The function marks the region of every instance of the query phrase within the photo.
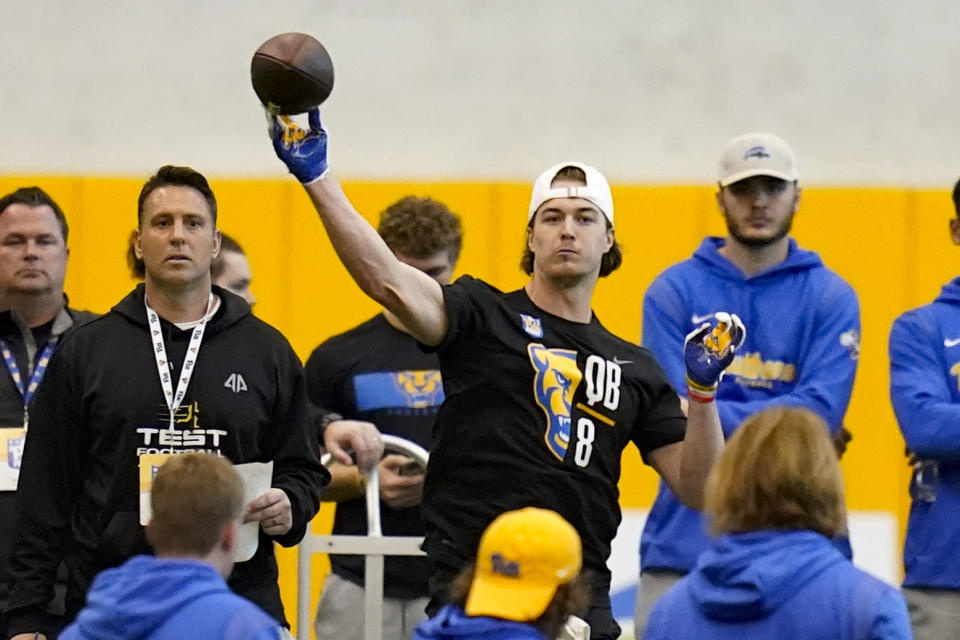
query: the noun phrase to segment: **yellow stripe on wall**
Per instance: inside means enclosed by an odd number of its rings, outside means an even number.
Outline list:
[[[850,509],[894,512],[904,526],[907,508],[908,469],[888,396],[887,336],[893,319],[904,310],[932,300],[941,284],[956,274],[960,253],[949,241],[947,223],[953,209],[947,192],[899,189],[829,188],[805,190],[793,232],[802,246],[819,252],[827,264],[848,280],[859,293],[863,318],[863,339],[860,368],[846,425],[855,435],[843,463]],[[379,311],[357,288],[338,261],[303,190],[292,180],[213,180],[219,203],[219,226],[242,243],[252,262],[258,315],[281,330],[304,359],[321,340],[352,327]],[[600,284],[595,301],[595,312],[610,330],[633,342],[639,339],[642,294],[653,278],[667,266],[690,255],[704,235],[725,232],[710,186],[622,186],[614,188],[618,238],[624,247],[624,266]],[[136,199],[143,179],[88,177],[0,176],[0,194],[32,183],[47,189],[63,207],[70,223],[70,260],[66,287],[73,306],[105,312],[134,285],[124,263],[127,235],[136,225]],[[517,288],[526,281],[518,266],[523,244],[529,186],[520,184],[347,183],[345,189],[359,210],[372,222],[387,204],[404,195],[432,195],[462,215],[466,237],[458,273],[471,273],[505,289]],[[625,507],[650,507],[656,488],[656,476],[631,448],[624,456],[621,495]],[[293,552],[281,551],[282,586],[289,616],[295,614],[295,560]],[[325,509],[321,524],[329,531],[330,515]]]

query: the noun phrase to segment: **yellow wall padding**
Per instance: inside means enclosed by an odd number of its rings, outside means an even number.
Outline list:
[[[793,232],[802,246],[819,252],[827,264],[850,282],[860,295],[863,323],[863,341],[859,371],[846,426],[855,434],[843,463],[849,509],[895,512],[903,527],[907,510],[908,471],[903,446],[888,398],[887,336],[893,319],[902,311],[932,300],[941,284],[956,274],[960,253],[949,241],[947,222],[953,213],[948,192],[895,189],[849,188],[810,189],[804,192]],[[219,226],[242,243],[252,263],[258,315],[281,330],[304,360],[319,342],[374,315],[378,307],[362,294],[339,263],[308,200],[299,185],[291,180],[212,180],[219,203]],[[632,342],[640,338],[641,296],[652,279],[667,266],[690,255],[704,235],[725,233],[711,186],[620,186],[614,188],[618,239],[624,247],[624,266],[599,284],[594,310],[609,329]],[[66,288],[73,306],[105,312],[134,285],[124,263],[127,235],[136,225],[136,199],[143,179],[84,177],[10,176],[0,178],[0,194],[34,183],[48,190],[64,209],[70,222],[70,258]],[[519,184],[348,183],[345,189],[360,212],[373,222],[384,207],[404,194],[429,195],[445,202],[464,219],[465,246],[457,272],[479,276],[504,289],[518,288],[526,280],[519,268],[530,186]],[[656,476],[631,449],[625,454],[621,484],[623,506],[648,508],[655,492]],[[295,614],[295,554],[285,550],[280,553],[284,595],[289,615]],[[327,506],[316,526],[330,530],[330,510]],[[325,560],[318,560],[317,577],[325,571]]]

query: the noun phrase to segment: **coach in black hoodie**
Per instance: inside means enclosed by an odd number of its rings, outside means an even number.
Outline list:
[[[274,461],[272,488],[249,506],[246,519],[260,521],[259,548],[249,561],[237,564],[229,582],[234,591],[252,600],[280,622],[286,624],[278,587],[273,540],[290,547],[300,540],[318,507],[317,495],[330,476],[320,464],[316,431],[312,428],[302,366],[282,334],[253,316],[244,300],[210,283],[210,264],[220,247],[215,198],[203,176],[190,168],[166,166],[145,184],[139,199],[137,250],[146,267],[146,280],[105,315],[74,331],[58,348],[32,410],[28,444],[24,453],[18,502],[20,528],[13,549],[10,568],[14,584],[8,610],[9,635],[45,631],[43,613],[61,557],[70,571],[66,604],[68,621],[78,612],[95,574],[147,549],[139,520],[141,455],[202,450],[217,453],[236,463]]]

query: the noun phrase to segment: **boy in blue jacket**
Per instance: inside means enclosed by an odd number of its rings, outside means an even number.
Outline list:
[[[272,640],[283,637],[278,623],[250,601],[232,592],[224,580],[232,570],[238,539],[238,528],[244,506],[242,481],[226,459],[214,455],[189,453],[172,456],[157,472],[150,494],[153,517],[146,534],[156,554],[135,556],[119,567],[106,570],[97,576],[87,597],[87,605],[72,624],[59,636],[61,640]]]
[[[890,335],[891,397],[898,423],[913,461],[914,474],[911,486],[912,503],[908,522],[904,552],[904,592],[910,609],[915,638],[955,638],[960,628],[960,556],[957,552],[957,541],[960,536],[960,371],[960,277],[944,285],[940,294],[932,303],[904,313],[894,323]],[[958,181],[952,193],[957,216],[950,220],[951,239],[960,246],[960,185]]]
[[[752,133],[731,139],[720,157],[717,200],[728,229],[727,237],[706,237],[692,257],[667,269],[655,279],[644,296],[642,345],[651,350],[687,406],[681,345],[687,332],[720,308],[738,314],[751,331],[719,386],[716,399],[724,435],[727,439],[744,419],[757,411],[776,405],[802,406],[817,412],[835,433],[840,432],[852,389],[859,350],[860,321],[858,299],[849,284],[825,266],[817,254],[800,248],[789,234],[801,194],[795,157],[785,141],[772,134]],[[674,582],[695,567],[696,559],[710,544],[700,512],[684,506],[662,482],[642,535],[640,546],[641,577],[637,600],[636,627],[639,638],[652,605]],[[845,537],[840,544],[849,550]]]

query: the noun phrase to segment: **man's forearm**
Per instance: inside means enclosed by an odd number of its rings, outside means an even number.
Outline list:
[[[724,443],[716,402],[702,402],[690,401],[688,409],[687,431],[683,443],[680,466],[680,478],[682,489],[681,501],[691,508],[702,509],[707,477],[713,465],[719,456]]]
[[[364,292],[376,301],[388,308],[392,307],[391,292],[398,287],[390,287],[391,274],[399,268],[399,262],[375,230],[353,207],[347,198],[335,176],[329,173],[324,177],[304,187],[315,207],[341,261]]]

